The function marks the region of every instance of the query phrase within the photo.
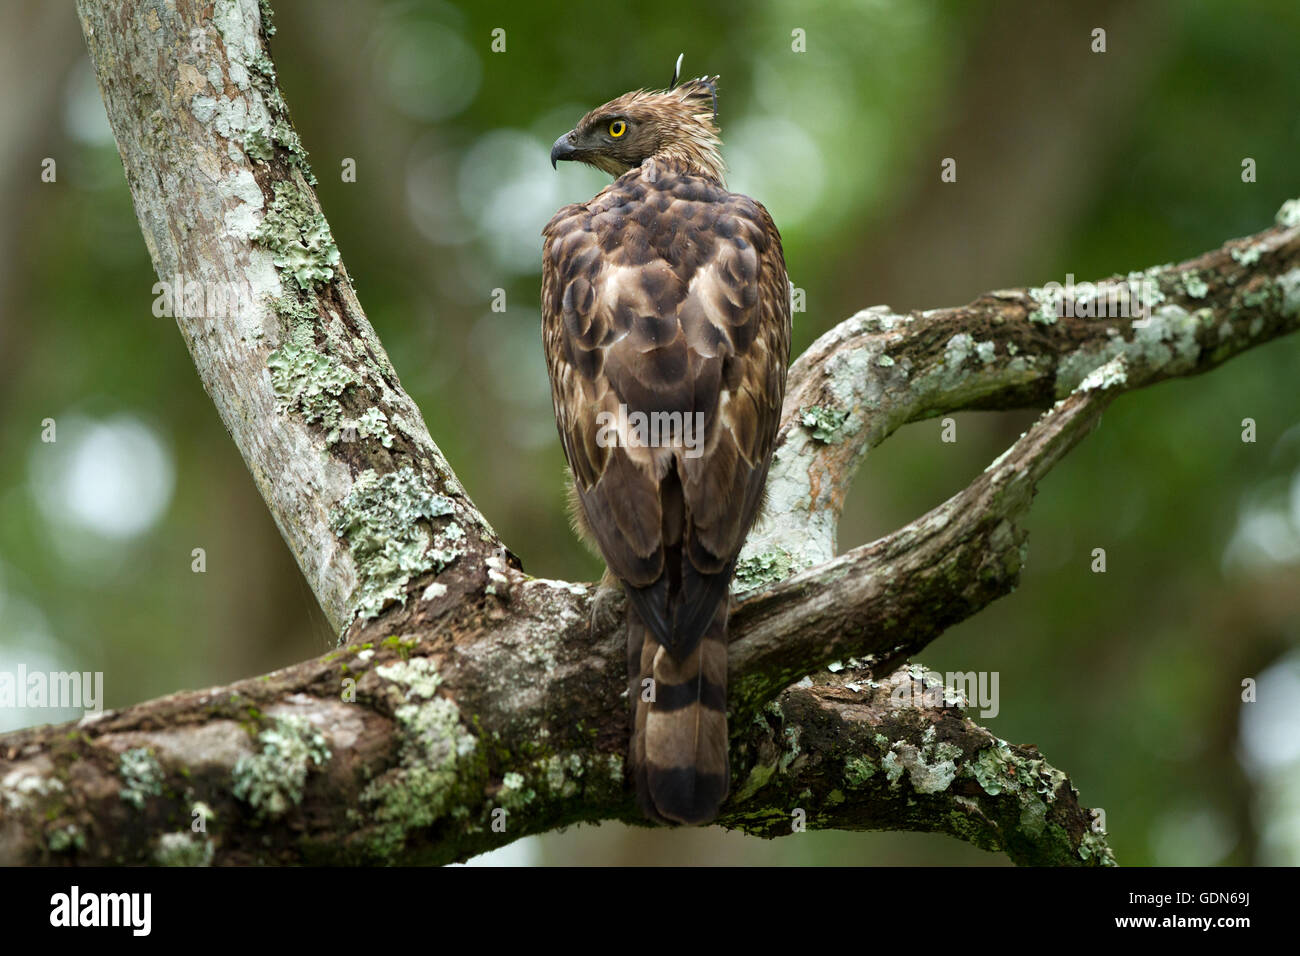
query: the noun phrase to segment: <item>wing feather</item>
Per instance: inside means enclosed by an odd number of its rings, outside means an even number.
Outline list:
[[[544,229],[543,329],[557,422],[579,503],[596,544],[658,640],[679,660],[693,649],[727,595],[736,559],[759,510],[779,420],[789,353],[791,298],[778,231],[763,206],[703,178],[661,168],[653,183],[634,168],[588,203],[564,207]],[[699,455],[686,443],[637,448],[624,431],[613,445],[600,442],[602,413],[618,417],[622,405],[627,416],[675,413],[701,422]]]

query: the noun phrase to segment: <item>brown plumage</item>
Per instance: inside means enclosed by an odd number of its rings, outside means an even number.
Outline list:
[[[693,80],[665,91],[628,93],[589,113],[554,145],[551,158],[586,161],[618,178],[591,200],[562,208],[546,227],[542,298],[544,342],[559,433],[572,472],[579,527],[594,542],[628,595],[628,695],[636,715],[628,762],[643,812],[656,821],[696,824],[712,820],[728,790],[726,702],[726,634],[730,583],[741,546],[760,509],[783,399],[790,338],[790,289],[778,231],[761,204],[725,189],[715,118],[717,77]]]

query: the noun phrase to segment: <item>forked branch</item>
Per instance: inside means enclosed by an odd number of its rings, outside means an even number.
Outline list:
[[[434,443],[360,308],[321,212],[267,52],[267,8],[253,0],[78,2],[78,11],[158,277],[248,292],[236,315],[177,318],[199,374],[321,605],[347,641],[337,652],[228,687],[177,694],[67,726],[34,728],[0,738],[0,863],[448,862],[576,821],[638,820],[622,775],[628,731],[618,602],[584,584],[528,578],[471,502]],[[1205,370],[1300,325],[1300,213],[1289,203],[1275,227],[1180,265],[1148,270],[1150,321],[1060,316],[1041,289],[992,292],[965,307],[904,315],[871,308],[836,326],[794,363],[767,516],[746,549],[731,630],[733,792],[718,822],[769,837],[811,828],[943,831],[1030,864],[1097,864],[1112,857],[1067,778],[1032,749],[1008,745],[974,723],[953,697],[901,662],[1017,584],[1026,538],[1021,524],[1039,479],[1084,435],[1118,393]],[[864,454],[904,423],[964,409],[1046,407],[1041,419],[961,493],[888,537],[835,556],[835,527],[845,492]]]

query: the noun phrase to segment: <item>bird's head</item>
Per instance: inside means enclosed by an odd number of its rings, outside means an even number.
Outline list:
[[[682,60],[679,56],[670,87],[662,91],[637,90],[623,95],[587,113],[572,130],[559,137],[553,145],[550,156],[553,167],[560,160],[580,161],[600,169],[616,177],[652,158],[679,165],[722,182],[725,168],[718,151],[720,144],[717,125],[717,75],[677,83]]]

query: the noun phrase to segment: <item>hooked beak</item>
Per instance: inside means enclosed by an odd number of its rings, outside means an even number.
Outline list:
[[[575,159],[577,150],[573,143],[575,131],[569,131],[558,138],[553,145],[550,154],[550,159],[553,169],[557,167],[557,161]]]

